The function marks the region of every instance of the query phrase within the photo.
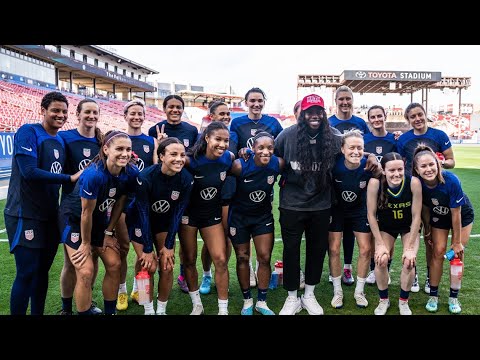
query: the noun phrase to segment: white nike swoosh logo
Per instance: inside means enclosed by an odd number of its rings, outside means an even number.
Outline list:
[[[341,183],[343,181],[335,179],[335,182]]]
[[[252,180],[254,179],[247,180],[249,179],[244,179],[244,182],[247,183],[254,181]]]
[[[142,183],[137,177],[137,183],[140,185],[142,185]]]
[[[272,224],[272,222],[268,223],[265,225],[268,226]]]
[[[446,141],[448,142],[445,142],[445,145],[448,145],[450,141]]]
[[[462,201],[464,197],[463,197],[458,200],[456,200],[456,203],[458,203]]]
[[[83,190],[87,195],[92,196],[92,192],[88,193],[90,192],[87,192],[84,188]]]
[[[204,176],[200,176],[194,175],[194,178],[198,179],[203,178],[204,178]]]
[[[217,221],[221,219],[221,217],[219,218],[215,218],[217,217],[213,218],[216,220],[214,221]]]
[[[24,150],[31,152],[32,150],[32,148],[30,148],[32,147],[28,148],[21,146]]]

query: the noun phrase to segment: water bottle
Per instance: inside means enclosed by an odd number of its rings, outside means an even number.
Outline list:
[[[150,277],[149,273],[145,270],[142,269],[136,276],[136,279],[138,291],[138,297],[139,295],[138,301],[139,305],[144,305],[150,303]]]
[[[277,288],[278,284],[278,272],[277,274],[274,270],[271,274],[271,278],[269,284],[269,289],[273,289]]]
[[[450,261],[450,283],[451,281],[450,287],[455,290],[459,290],[461,287],[461,282],[463,274],[463,262],[458,258],[456,258]]]
[[[278,281],[277,286],[283,286],[283,261],[279,260],[278,259],[275,263],[274,268],[275,266],[275,271],[278,275]]]
[[[451,249],[445,253],[444,258],[448,260],[449,261],[450,261],[455,258],[455,253],[453,249]]]

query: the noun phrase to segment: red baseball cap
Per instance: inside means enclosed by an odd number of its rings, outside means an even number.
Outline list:
[[[323,108],[324,108],[324,102],[323,98],[318,95],[314,94],[311,94],[304,97],[301,103],[301,110],[303,111],[308,109],[313,106],[319,106]]]

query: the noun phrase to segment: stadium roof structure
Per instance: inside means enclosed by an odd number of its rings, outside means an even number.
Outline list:
[[[186,101],[191,102],[193,106],[197,106],[201,105],[206,106],[212,101],[221,101],[231,105],[232,102],[238,104],[244,100],[243,96],[236,95],[230,94],[217,93],[213,93],[198,91],[181,90],[176,92],[175,94],[180,96]]]
[[[148,83],[89,64],[50,50],[41,45],[7,45],[18,51],[33,55],[46,61],[53,63],[58,72],[59,80],[70,82],[72,79],[75,83],[107,91],[111,91],[113,86],[115,91],[148,92],[155,92],[156,88]],[[72,45],[81,48],[85,48],[96,53],[98,56],[108,60],[113,64],[127,64],[134,69],[150,75],[159,73],[154,70],[134,62],[98,46],[92,45]]]
[[[420,90],[422,91],[422,100],[427,106],[428,98],[428,89],[458,89],[459,97],[459,105],[461,102],[461,89],[467,89],[471,84],[471,77],[442,77],[441,72],[417,71],[397,71],[375,70],[344,70],[341,75],[298,75],[297,88],[306,87],[316,87],[337,88],[343,85],[349,86],[354,93],[381,93],[385,94],[390,93],[395,93],[402,94],[406,93],[411,95]]]

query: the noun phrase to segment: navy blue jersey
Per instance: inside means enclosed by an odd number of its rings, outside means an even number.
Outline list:
[[[17,160],[18,156],[28,156],[36,159],[37,168],[43,171],[53,174],[62,174],[64,169],[66,158],[65,147],[63,139],[58,135],[52,136],[47,133],[41,124],[25,124],[20,127],[14,137],[14,147],[12,163],[12,168],[7,198],[4,213],[11,216],[41,220],[45,221],[51,218],[56,218],[58,209],[60,184],[65,181],[59,178],[58,183],[53,183],[55,180],[48,182],[36,180],[28,180],[22,176]]]
[[[411,189],[411,176],[406,176],[400,186],[396,188],[392,188],[388,187],[387,192],[387,203],[385,208],[377,208],[377,214],[378,224],[381,231],[394,233],[399,232],[404,233],[406,229],[410,228],[412,221],[412,201],[413,197]],[[379,192],[382,190],[379,186]]]
[[[175,137],[179,139],[183,144],[187,150],[193,146],[196,141],[198,137],[198,129],[194,126],[182,121],[178,124],[174,125],[170,124],[167,120],[164,120],[151,127],[148,132],[148,135],[157,138],[157,134],[156,127],[158,125],[160,131],[163,125],[165,125],[164,132],[170,137]]]
[[[445,180],[445,184],[440,183],[433,189],[426,186],[423,179],[420,178],[422,185],[423,204],[430,208],[430,224],[434,227],[444,229],[450,229],[452,225],[450,208],[456,208],[462,205],[461,214],[463,219],[467,212],[471,210],[472,206],[466,194],[463,192],[460,181],[456,175],[448,171],[443,170],[442,174]]]
[[[328,120],[331,126],[339,130],[343,134],[351,130],[356,129],[361,130],[363,134],[367,134],[371,132],[370,131],[365,121],[361,118],[354,115],[348,120],[342,120],[338,119],[336,115],[333,115],[328,118]]]
[[[168,223],[168,233],[165,242],[165,248],[170,249],[174,248],[175,237],[179,227],[182,215],[189,201],[191,190],[193,186],[193,177],[186,169],[182,169],[181,172],[171,176],[166,175],[161,172],[161,164],[157,164],[145,169],[139,176],[137,185],[136,206],[138,213],[138,221],[137,226],[139,226],[143,237],[144,251],[147,253],[153,250],[152,243],[152,236],[161,232],[157,229],[164,228]]]
[[[138,157],[136,165],[140,172],[144,169],[152,165],[153,165],[153,160],[155,147],[154,138],[150,136],[143,134],[138,135],[129,135],[132,142],[132,149]]]
[[[99,153],[100,145],[96,137],[90,138],[85,137],[80,134],[77,129],[70,129],[72,130],[61,131],[57,133],[65,141],[66,155],[66,161],[64,171],[64,173],[72,175],[79,171],[84,169],[94,157]],[[70,193],[74,189],[75,185],[74,183],[67,183],[62,185],[62,197]]]
[[[395,137],[392,133],[387,133],[387,135],[383,137],[378,137],[372,134],[374,133],[369,133],[364,135],[364,148],[366,152],[373,153],[376,157],[378,162],[382,162],[381,161],[384,155],[390,152],[397,152],[397,143]]]
[[[210,160],[203,155],[196,159],[192,156],[190,158],[190,163],[187,168],[194,177],[194,183],[187,211],[189,214],[193,214],[197,217],[202,219],[209,218],[213,211],[222,205],[221,192],[226,179],[226,175],[232,165],[232,156],[230,151],[226,151],[221,157],[215,160]]]
[[[345,217],[356,215],[360,211],[366,211],[366,191],[368,182],[372,176],[372,172],[365,170],[367,159],[363,157],[358,168],[354,170],[347,169],[344,162],[345,160],[344,156],[339,156],[333,170],[333,179],[335,192],[338,202],[337,206],[343,208],[343,212]]]
[[[267,166],[256,166],[254,160],[254,156],[250,156],[247,161],[241,160],[242,170],[240,176],[237,178],[235,195],[230,206],[236,213],[243,213],[254,216],[271,212],[272,208],[270,196],[279,173],[279,161],[277,156],[273,155],[270,160]]]
[[[115,203],[121,196],[134,191],[133,187],[136,181],[139,171],[135,166],[128,165],[118,176],[114,176],[104,166],[102,162],[90,164],[82,173],[73,191],[65,197],[62,203],[60,211],[68,216],[70,224],[80,224],[82,208],[81,203],[81,198],[97,200],[95,208],[92,215],[92,233],[101,232],[106,229],[110,220],[108,214]]]
[[[432,128],[428,128],[426,133],[421,135],[415,135],[413,129],[401,135],[398,140],[397,145],[398,153],[406,159],[405,174],[411,174],[412,170],[413,158],[414,152],[419,143],[423,143],[432,148],[433,152],[441,152],[441,153],[452,146],[452,145],[448,136],[444,131]]]
[[[234,154],[237,155],[236,153],[239,149],[247,147],[251,149],[253,144],[253,138],[257,132],[264,131],[271,134],[275,139],[283,129],[280,123],[276,118],[263,114],[259,120],[252,120],[246,115],[232,119],[230,129],[232,142],[236,143],[237,148]]]

